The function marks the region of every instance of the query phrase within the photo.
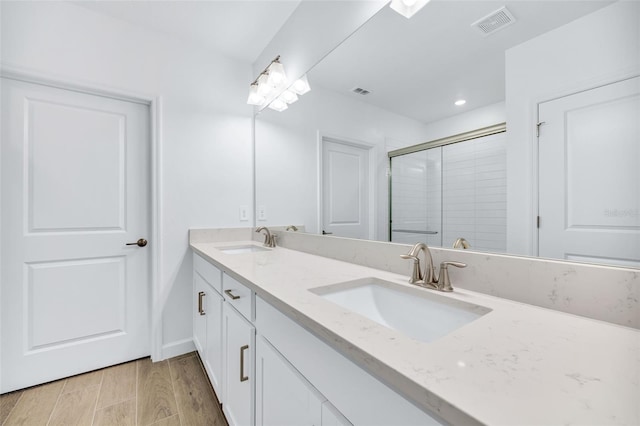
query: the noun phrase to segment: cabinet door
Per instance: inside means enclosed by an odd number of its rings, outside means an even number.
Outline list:
[[[211,292],[210,288],[202,277],[194,270],[194,288],[193,331],[193,340],[196,348],[200,355],[201,359],[206,359],[206,330],[207,320],[206,316],[207,294]]]
[[[352,426],[352,423],[347,420],[329,401],[325,401],[322,405],[322,415],[321,426]]]
[[[321,405],[325,398],[261,335],[256,337],[256,426],[321,426]]]
[[[206,344],[205,355],[202,359],[204,363],[212,385],[217,395],[219,400],[221,400],[223,391],[222,387],[223,349],[222,327],[223,315],[223,297],[211,288],[206,296]]]
[[[254,380],[255,328],[226,301],[223,305],[223,345],[225,353],[223,366],[224,370],[223,387],[223,409],[230,426],[252,426],[254,422]]]

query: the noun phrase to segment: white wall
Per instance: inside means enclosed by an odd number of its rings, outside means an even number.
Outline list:
[[[314,87],[310,76],[311,91],[303,96],[287,110],[280,113],[267,109],[256,118],[256,178],[257,206],[263,205],[267,208],[268,220],[257,224],[285,225],[290,224],[304,224],[308,232],[318,232],[318,132],[326,136],[373,145],[372,151],[375,156],[376,196],[376,234],[379,239],[387,239],[388,203],[386,171],[387,167],[386,142],[389,138],[410,145],[422,142],[426,127],[419,122],[318,87]]]
[[[427,142],[459,134],[502,123],[506,121],[505,103],[503,101],[493,104],[467,111],[463,107],[459,114],[440,120],[428,123],[425,127],[425,131],[420,142]],[[387,141],[387,150],[389,151],[401,148],[407,146],[399,141]]]
[[[507,211],[507,253],[535,255],[537,251],[535,233],[537,166],[535,162],[536,148],[535,126],[537,119],[537,104],[549,100],[640,74],[640,3],[632,1],[620,1],[609,6],[506,51],[506,99],[508,132]]]
[[[187,232],[190,227],[222,227],[245,226],[251,222],[238,222],[238,205],[252,205],[251,124],[252,109],[245,104],[247,86],[251,73],[251,66],[176,40],[161,34],[143,30],[122,21],[100,15],[79,6],[64,2],[2,2],[2,66],[15,68],[51,78],[126,92],[162,97],[161,149],[163,158],[161,181],[162,189],[160,283],[161,293],[164,356],[170,356],[191,347],[191,260]]]

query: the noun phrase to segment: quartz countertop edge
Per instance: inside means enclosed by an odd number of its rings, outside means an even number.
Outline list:
[[[349,359],[421,408],[435,414],[451,424],[640,424],[640,407],[636,402],[640,397],[640,331],[625,327],[459,289],[443,296],[490,308],[491,312],[433,342],[420,342],[331,303],[307,290],[337,283],[372,277],[408,286],[406,276],[279,247],[268,251],[242,254],[225,254],[220,248],[243,245],[260,245],[254,241],[234,241],[226,243],[190,243],[194,250],[229,275],[251,288],[256,294],[291,318]]]

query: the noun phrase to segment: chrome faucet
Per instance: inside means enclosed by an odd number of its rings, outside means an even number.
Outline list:
[[[287,225],[286,231],[291,231],[289,230],[296,232],[294,231],[298,231],[298,228],[294,225],[289,225],[288,227]]]
[[[272,235],[268,228],[263,226],[256,228],[255,232],[259,233],[263,231],[265,232],[264,246],[272,248],[276,247],[276,235]]]
[[[413,261],[413,271],[408,283],[444,292],[449,292],[453,291],[448,271],[448,266],[454,266],[460,268],[468,266],[463,262],[445,261],[441,262],[438,277],[435,274],[431,253],[427,245],[423,243],[416,243],[408,253],[400,256],[404,259],[408,259]],[[425,255],[424,266],[424,271],[421,269],[419,255],[420,251],[424,251]]]

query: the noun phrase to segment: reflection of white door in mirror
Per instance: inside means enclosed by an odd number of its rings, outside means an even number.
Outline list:
[[[321,192],[322,196],[321,205],[322,228],[323,233],[344,237],[366,239],[373,238],[370,234],[370,202],[369,149],[363,146],[359,146],[323,136],[322,141],[322,185]]]
[[[539,213],[540,217],[539,240],[539,255],[545,257],[640,267],[640,153],[640,76],[543,103],[539,104],[539,121],[544,124],[540,127],[539,144]]]

